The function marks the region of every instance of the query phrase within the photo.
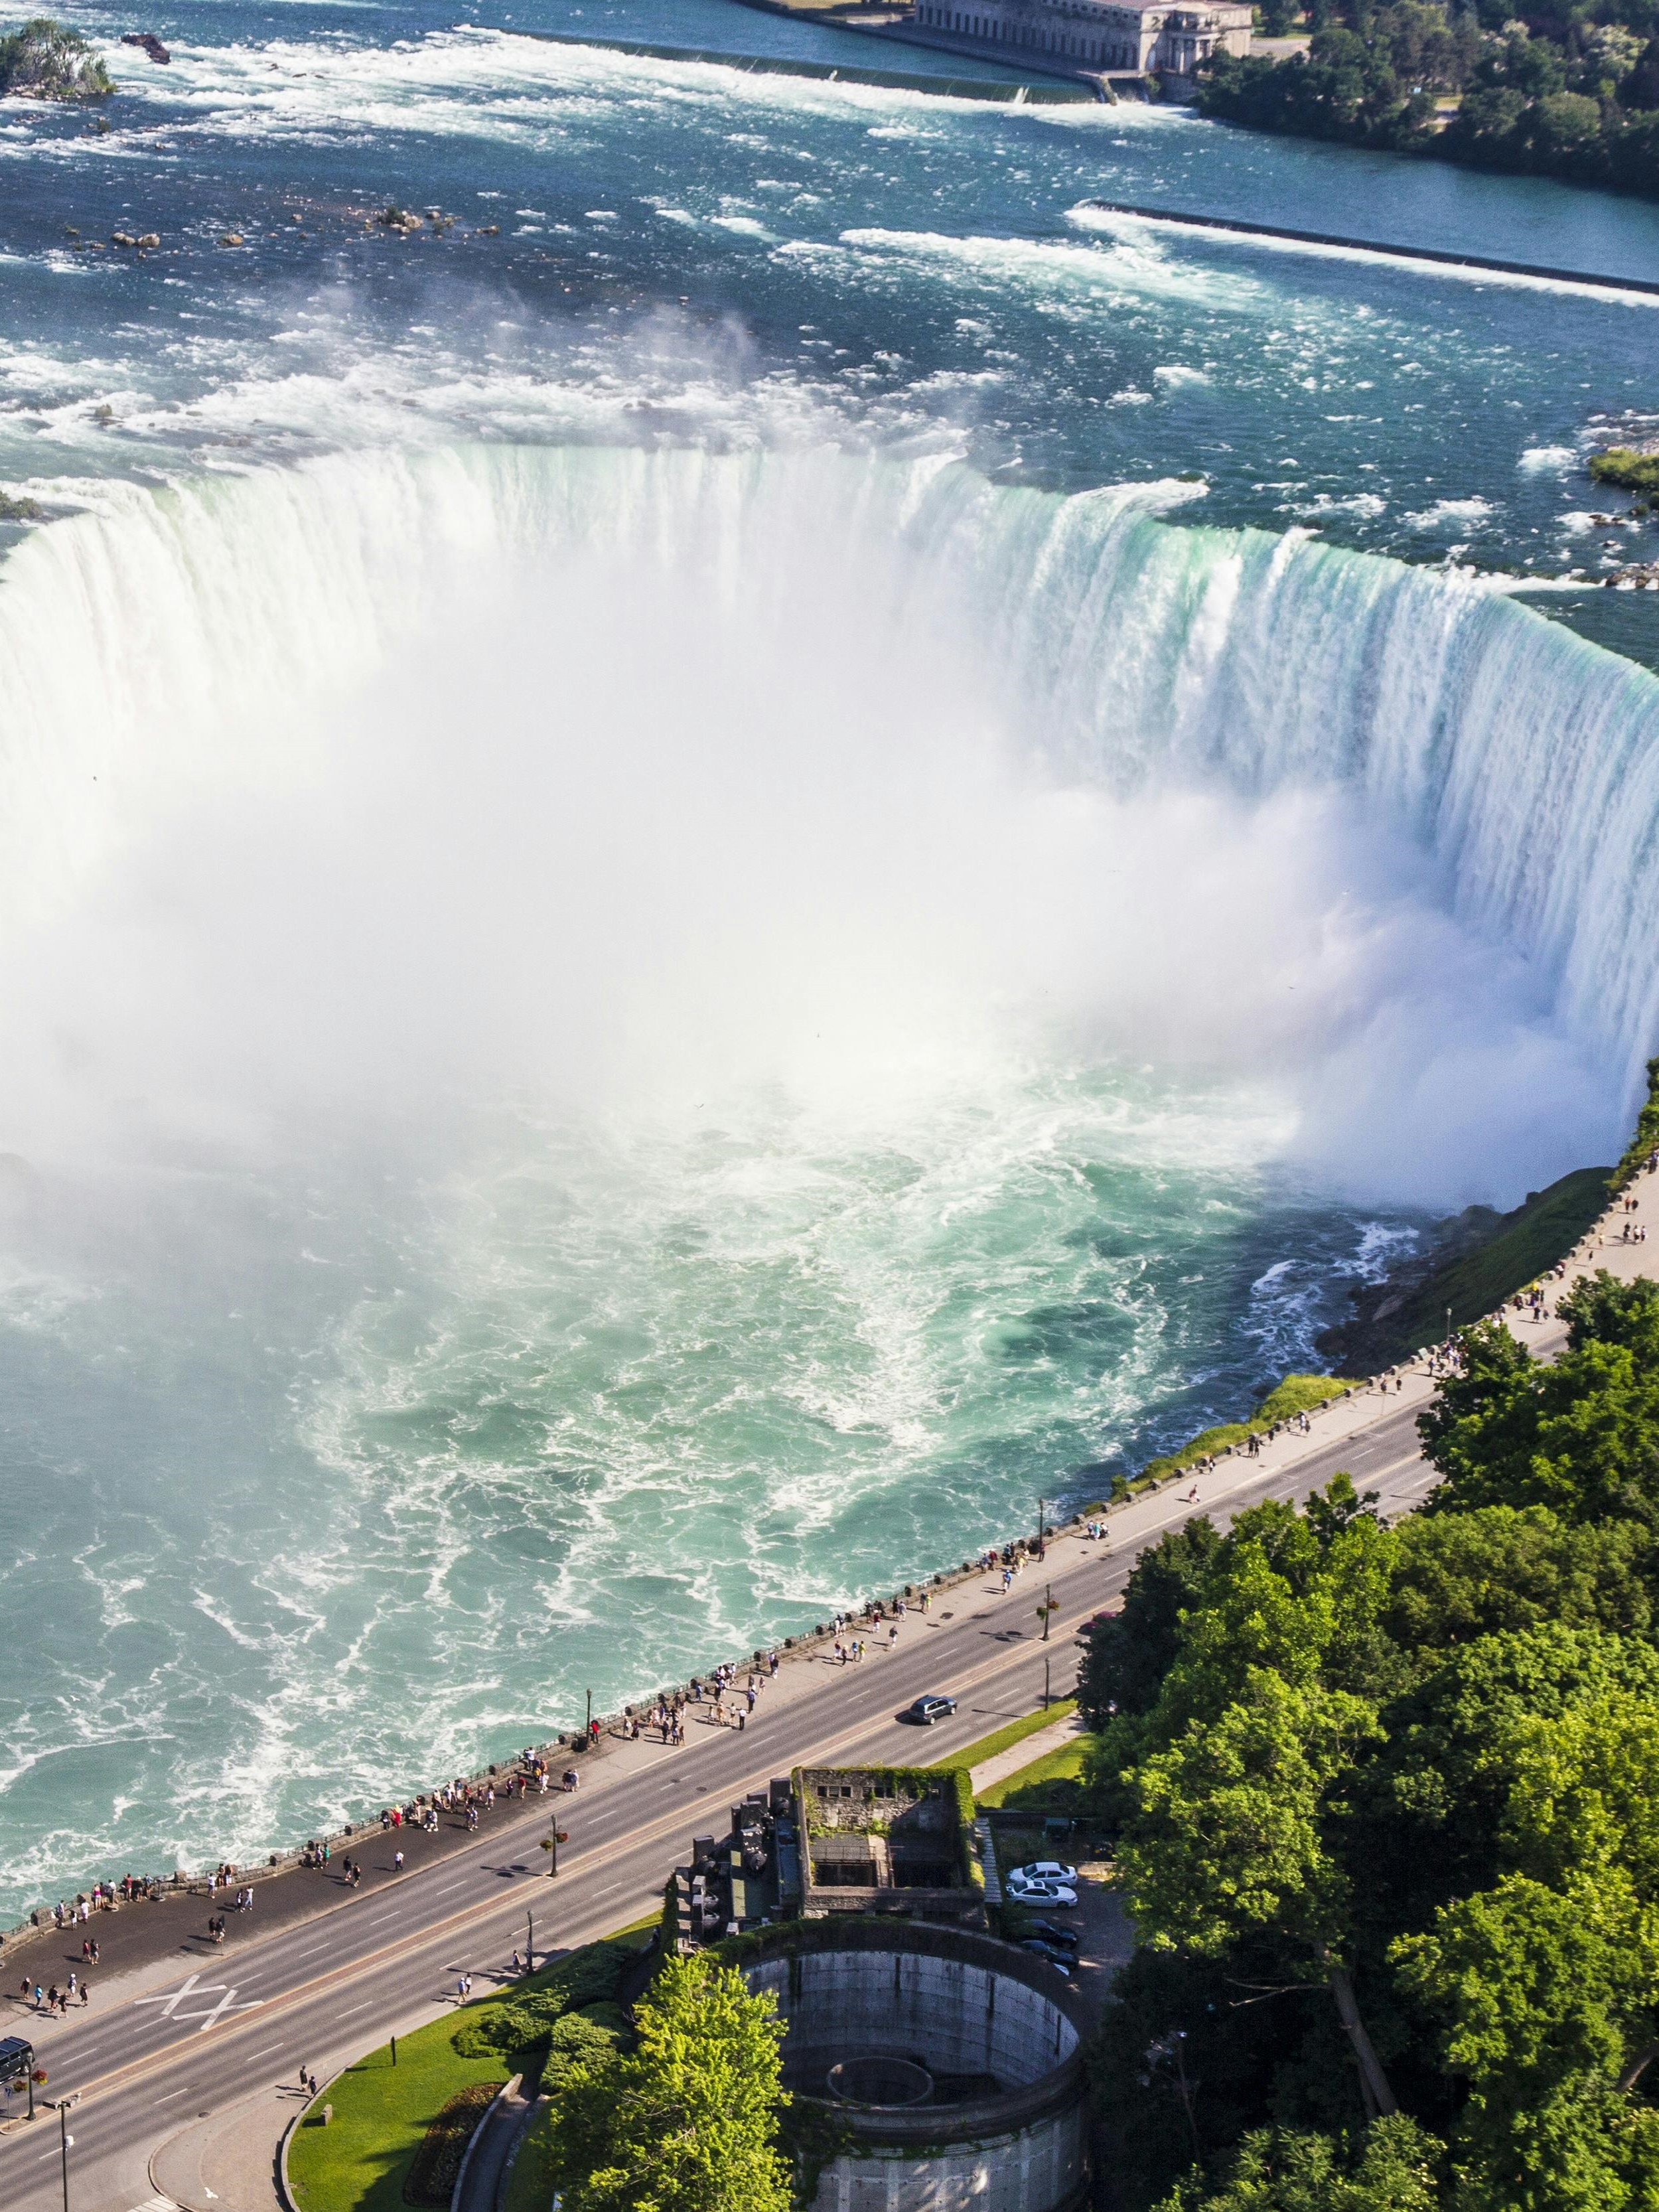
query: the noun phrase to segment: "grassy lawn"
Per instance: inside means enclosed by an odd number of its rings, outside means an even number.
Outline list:
[[[1066,1717],[1075,1710],[1076,1699],[1055,1698],[1048,1706],[1010,1723],[988,1735],[929,1765],[937,1768],[975,1766],[1018,1743],[1026,1737]]]
[[[289,2175],[298,2212],[404,2212],[403,2187],[411,2161],[431,2122],[450,2098],[474,2083],[504,2081],[514,2069],[498,2052],[464,2058],[453,2049],[453,2036],[463,2014],[509,1994],[505,1987],[398,2039],[396,2067],[388,2045],[374,2051],[336,2077],[295,2130],[289,2142]],[[545,1985],[557,1978],[562,1960],[512,1987],[519,1991]],[[649,1936],[632,1931],[605,1941],[638,1950]],[[333,2119],[325,2127],[313,2116],[324,2103],[332,2106]]]
[[[1057,1812],[1071,1810],[1068,1790],[1053,1786],[1079,1781],[1092,1738],[1081,1735],[988,1789],[976,1801],[981,1808],[1040,1811],[1047,1808]]]

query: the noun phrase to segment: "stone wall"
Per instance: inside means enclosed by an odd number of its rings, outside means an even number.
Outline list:
[[[854,2137],[851,2148],[823,2167],[811,2212],[1081,2212],[1088,2196],[1087,2137],[1079,2015],[1070,1994],[1039,1960],[987,1936],[911,1923],[854,1923],[831,1931],[820,1921],[769,1936],[742,1963],[750,1988],[771,1990],[790,2029],[784,2045],[786,2076],[799,2095],[828,2104],[828,2069],[848,2057],[877,2054],[915,2060],[936,2077],[941,2094],[933,2103],[886,2109],[830,2106]]]
[[[923,2154],[874,2146],[857,2156],[836,2159],[823,2169],[810,2212],[1071,2212],[1086,2203],[1087,2179],[1081,2106],[1006,2136],[961,2146],[945,2145]]]
[[[1028,2087],[1056,2069],[1079,2045],[1078,2030],[1055,2002],[1024,1982],[962,1959],[912,1954],[896,1949],[822,1952],[770,1960],[749,1971],[750,1987],[774,1991],[781,2015],[791,2022],[791,2071],[799,2072],[807,2050],[824,2052],[824,2069],[844,2056],[873,2052],[916,2058],[935,2074],[994,2076],[1003,2091]]]

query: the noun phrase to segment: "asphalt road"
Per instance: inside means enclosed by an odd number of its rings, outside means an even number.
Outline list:
[[[227,2110],[307,2065],[319,2074],[434,2014],[465,1969],[483,1991],[535,1922],[535,1952],[567,1948],[652,1911],[696,1832],[724,1833],[729,1804],[798,1764],[943,1757],[1036,1705],[1047,1658],[1054,1695],[1073,1686],[1076,1627],[1122,1588],[1139,1549],[1194,1510],[1225,1515],[1268,1496],[1301,1496],[1344,1468],[1394,1516],[1419,1503],[1435,1479],[1418,1452],[1413,1404],[1280,1471],[1252,1480],[1246,1462],[1226,1462],[1194,1508],[1167,1492],[1114,1520],[1115,1542],[1060,1547],[1051,1585],[1060,1607],[1046,1647],[1034,1621],[1030,1571],[1004,1601],[987,1577],[942,1594],[923,1632],[854,1668],[823,1669],[823,1680],[787,1702],[762,1703],[746,1730],[692,1729],[694,1742],[611,1783],[494,1816],[478,1839],[431,1866],[336,1903],[311,1920],[265,1936],[233,1919],[233,1942],[208,1959],[180,1961],[178,1977],[56,2025],[13,2006],[0,2013],[0,2031],[31,2034],[52,2079],[42,2097],[82,2093],[69,2119],[70,2212],[128,2212],[157,2202],[149,2154],[193,2118]],[[0,2137],[0,2205],[45,2212],[63,2201],[56,2118],[48,2112]],[[959,1698],[957,1714],[923,1735],[895,1717],[918,1694],[942,1690]],[[554,1881],[538,1844],[552,1803],[570,1832]],[[378,1832],[362,1848],[367,1860],[381,1851]]]

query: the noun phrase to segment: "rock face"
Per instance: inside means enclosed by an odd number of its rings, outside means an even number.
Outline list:
[[[39,17],[0,40],[0,94],[70,102],[86,102],[108,98],[116,89],[104,65],[87,40],[76,32],[48,17]]]
[[[155,33],[130,32],[122,35],[122,44],[142,49],[153,61],[161,64],[169,64],[171,60],[170,52]]]

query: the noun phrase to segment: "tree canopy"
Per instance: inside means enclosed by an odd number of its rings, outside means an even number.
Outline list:
[[[570,2058],[552,2108],[552,2154],[563,2212],[790,2212],[789,2171],[777,2148],[779,2119],[785,2103],[779,2051],[784,2030],[770,1994],[752,1996],[738,1971],[697,1954],[667,1961],[635,2009],[635,2048],[625,2056],[614,2047]]]
[[[1120,1614],[1086,1631],[1081,1704],[1096,1732],[1089,1779],[1102,1817],[1117,1826],[1117,1873],[1143,1946],[1121,1977],[1091,2061],[1097,2100],[1126,2154],[1120,2182],[1130,2205],[1167,2212],[1299,2212],[1302,2206],[1448,2207],[1448,2212],[1634,2212],[1659,2206],[1659,1288],[1600,1278],[1569,1299],[1570,1344],[1553,1366],[1534,1361],[1498,1328],[1468,1331],[1463,1372],[1445,1381],[1419,1427],[1442,1480],[1428,1510],[1385,1527],[1344,1477],[1299,1511],[1277,1503],[1171,1534],[1136,1566]]]

